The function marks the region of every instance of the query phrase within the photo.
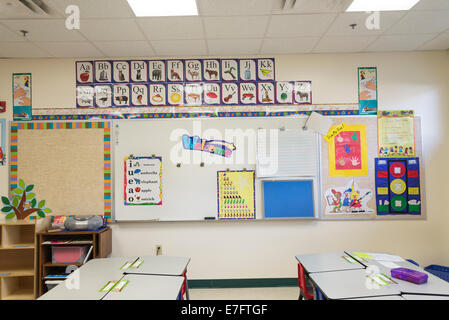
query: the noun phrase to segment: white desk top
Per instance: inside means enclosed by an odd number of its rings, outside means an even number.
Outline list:
[[[343,299],[346,300],[381,300],[407,300],[402,297],[398,295],[394,295],[390,296],[385,296],[373,297],[361,298]]]
[[[343,252],[337,252],[335,253],[327,253],[311,254],[297,255],[296,259],[301,263],[308,273],[324,272],[349,270],[364,269],[365,267],[361,264],[359,262],[351,263],[342,257],[345,256],[349,256]]]
[[[122,280],[128,280],[129,282],[121,292],[114,292],[110,291],[102,300],[176,300],[178,296],[185,278],[178,276],[164,276],[146,275],[126,274]]]
[[[329,299],[341,299],[358,298],[375,297],[391,295],[400,295],[400,292],[395,285],[384,286],[377,289],[373,288],[369,288],[368,283],[372,281],[367,278],[368,273],[364,270],[350,270],[331,272],[327,272],[311,273],[309,276],[313,281]]]
[[[68,276],[66,280],[40,297],[39,300],[99,300],[105,296],[106,292],[100,292],[100,290],[108,281],[119,280],[123,277],[123,271],[119,269],[125,262],[136,260],[136,257],[126,258],[125,256],[120,258],[115,258],[93,259],[89,261],[70,275]]]
[[[155,256],[144,256],[139,259],[144,261],[142,265],[138,269],[131,268],[125,271],[126,274],[139,274],[158,275],[162,275],[181,276],[186,269],[190,261],[190,258],[186,257]]]
[[[441,296],[423,295],[402,295],[402,297],[406,300],[449,300],[449,296]]]

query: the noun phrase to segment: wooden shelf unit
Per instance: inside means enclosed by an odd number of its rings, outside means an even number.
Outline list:
[[[39,282],[38,287],[38,296],[40,296],[47,292],[47,288],[45,284],[45,276],[54,273],[64,273],[67,266],[81,266],[81,263],[52,263],[52,246],[85,246],[89,247],[93,245],[93,249],[89,259],[96,258],[105,258],[112,253],[112,230],[108,227],[103,229],[98,231],[63,232],[39,232],[37,235],[37,245],[39,249],[38,270],[38,278]],[[43,244],[44,242],[51,241],[81,241],[91,241],[91,243],[77,244],[60,244]]]
[[[50,225],[50,218],[28,221],[0,221],[0,300],[32,300],[36,298],[37,292],[37,263],[36,236],[37,232],[44,230]]]

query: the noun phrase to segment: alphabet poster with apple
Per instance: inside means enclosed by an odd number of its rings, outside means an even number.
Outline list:
[[[342,131],[329,141],[329,176],[334,177],[344,177],[367,176],[367,153],[366,130],[366,125],[346,125]]]
[[[124,168],[125,172],[124,179],[124,202],[125,206],[134,205],[162,205],[162,157],[134,157],[130,156],[125,158]]]

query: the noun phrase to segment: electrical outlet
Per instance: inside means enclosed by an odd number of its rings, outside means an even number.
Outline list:
[[[157,255],[162,255],[162,245],[156,245],[155,250],[156,248],[156,255],[159,256]]]

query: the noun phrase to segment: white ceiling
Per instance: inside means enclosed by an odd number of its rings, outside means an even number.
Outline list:
[[[20,9],[19,0],[0,0],[0,58],[13,57],[105,57],[239,55],[347,52],[376,52],[430,50],[449,50],[449,0],[421,0],[411,11],[381,12],[379,29],[370,30],[364,26],[369,13],[346,13],[345,10],[352,0],[272,0],[197,0],[200,15],[196,17],[176,17],[136,18],[126,0],[42,0],[53,10],[50,15],[33,13]],[[65,28],[66,7],[75,4],[80,8],[81,26],[80,30],[69,30]],[[283,10],[284,2],[295,3],[293,8]],[[30,31],[26,37],[21,36],[20,30]],[[357,28],[352,29],[349,24],[357,23]]]

